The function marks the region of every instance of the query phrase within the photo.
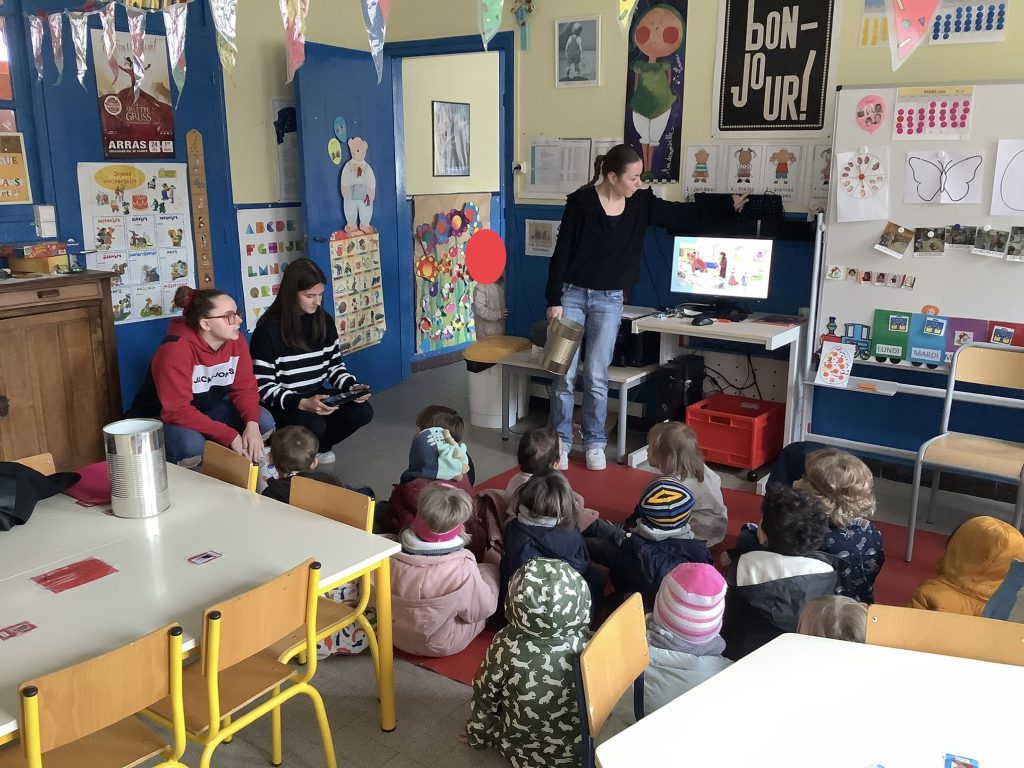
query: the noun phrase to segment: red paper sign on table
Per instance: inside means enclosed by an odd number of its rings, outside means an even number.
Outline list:
[[[117,569],[96,558],[88,558],[31,578],[35,583],[56,594],[88,583],[117,572]]]

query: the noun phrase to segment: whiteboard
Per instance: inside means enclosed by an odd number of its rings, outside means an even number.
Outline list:
[[[856,344],[860,363],[944,368],[959,342],[988,341],[1024,346],[1024,263],[959,250],[928,258],[915,258],[913,242],[901,259],[874,249],[888,220],[909,229],[978,226],[1005,230],[1024,225],[1024,211],[1015,217],[989,215],[999,139],[1024,139],[1024,83],[973,84],[969,135],[960,137],[894,138],[898,87],[843,87],[837,94],[826,239],[820,274],[815,350],[827,339]],[[879,207],[877,200],[843,206],[844,210],[876,217],[866,221],[842,221],[837,199],[847,188],[864,195],[851,180],[842,178],[844,152],[888,159],[887,202]],[[943,180],[937,170],[933,179],[924,173],[907,176],[907,156],[916,153],[947,166],[961,158],[983,157],[973,182],[965,185],[964,165],[945,179],[948,194],[964,199],[949,204],[904,202],[908,184],[912,196],[928,197]],[[867,96],[878,96],[886,108],[874,133],[860,126],[856,116],[859,103]],[[980,182],[980,203],[966,203],[976,191]],[[870,169],[874,165],[854,162],[858,170]],[[871,283],[864,283],[864,272],[871,272]],[[840,279],[829,279],[839,268],[842,272]],[[884,285],[877,282],[879,272],[886,276]],[[923,247],[938,246],[924,238]],[[856,270],[858,279],[847,279]]]

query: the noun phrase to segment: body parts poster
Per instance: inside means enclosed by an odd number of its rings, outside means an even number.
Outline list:
[[[720,163],[720,191],[736,194],[749,193],[760,193],[763,189],[762,179],[765,154],[765,147],[761,145],[736,144],[724,146],[725,154]]]
[[[719,22],[719,40],[716,63],[715,102],[713,132],[726,131],[762,132],[795,131],[822,131],[825,127],[831,41],[833,30],[834,0],[725,0]]]
[[[180,314],[182,310],[173,303],[174,293],[180,285],[195,286],[194,270],[195,264],[186,167],[185,163],[78,163],[78,180],[83,229],[88,268],[113,272],[112,291],[115,323],[127,323]]]
[[[140,84],[134,68],[130,33],[116,32],[115,69],[113,73],[104,52],[101,29],[92,30],[92,46],[105,158],[171,158],[175,156],[174,114],[167,62],[166,39],[160,35],[146,35],[143,44],[143,75]]]
[[[472,300],[476,283],[470,279],[465,262],[466,245],[476,232],[488,227],[490,198],[489,194],[424,195],[414,198],[414,253],[416,300],[416,353],[424,353],[457,346],[476,340]]]
[[[704,145],[690,145],[686,147],[685,152],[684,199],[692,199],[693,194],[702,193],[712,193],[716,190],[718,166],[721,149],[718,144],[706,144]]]
[[[808,154],[814,147],[793,143],[778,145],[766,145],[764,155],[764,189],[766,193],[775,194],[781,197],[783,203],[790,204],[808,199],[805,187],[809,163]]]
[[[342,353],[347,354],[380,343],[386,330],[378,233],[371,233],[338,231],[332,234],[329,244],[334,300],[334,314]]]
[[[832,148],[830,144],[816,144],[812,146],[813,155],[807,160],[810,166],[808,188],[808,204],[809,210],[824,209],[828,207],[832,170]]]
[[[687,0],[639,0],[628,32],[631,45],[627,64],[624,142],[637,151],[643,161],[642,180],[656,182],[679,182],[680,167],[686,27],[687,23]]]
[[[237,214],[242,284],[245,310],[246,329],[251,333],[261,315],[275,299],[285,269],[291,261],[305,255],[301,208],[297,206],[239,210]]]

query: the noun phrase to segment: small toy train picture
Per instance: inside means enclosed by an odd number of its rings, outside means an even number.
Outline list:
[[[819,345],[828,341],[854,345],[857,358],[864,361],[898,364],[904,362],[933,369],[951,363],[953,354],[959,346],[975,341],[1018,346],[1024,346],[1024,323],[1015,323],[875,309],[872,325],[857,323],[844,323],[842,335],[835,317],[829,317],[825,333],[820,336]]]

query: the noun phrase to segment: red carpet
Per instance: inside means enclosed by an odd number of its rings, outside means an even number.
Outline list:
[[[915,539],[915,561],[907,564],[903,559],[906,542],[906,527],[878,522],[883,534],[887,559],[874,587],[878,603],[903,606],[908,604],[911,595],[920,583],[934,574],[935,564],[945,548],[947,536],[918,530]],[[632,512],[642,491],[653,477],[651,473],[610,463],[604,472],[589,472],[581,461],[573,460],[565,474],[574,489],[584,497],[587,506],[598,511],[604,519],[614,522],[624,521]],[[396,650],[396,656],[449,678],[470,685],[493,634],[486,630],[463,652],[446,658],[430,659],[408,655]],[[726,540],[713,550],[717,562],[719,552],[732,546],[742,523],[759,522],[761,497],[749,492],[724,489],[723,496],[729,511],[729,528]],[[504,488],[517,467],[477,484],[477,489]]]

